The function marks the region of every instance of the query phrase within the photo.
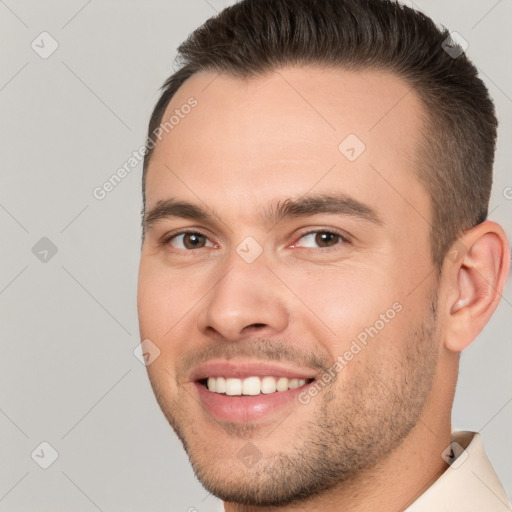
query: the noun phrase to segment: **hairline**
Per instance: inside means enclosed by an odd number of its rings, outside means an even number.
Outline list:
[[[236,70],[214,66],[208,66],[192,71],[182,82],[162,107],[158,120],[157,126],[161,125],[165,114],[172,101],[183,88],[190,78],[202,73],[214,73],[221,74],[238,79],[243,82],[260,79],[270,75],[287,66],[299,67],[309,67],[319,69],[327,69],[357,72],[368,71],[379,71],[397,78],[410,87],[410,91],[413,92],[421,105],[421,118],[422,124],[417,141],[420,145],[425,143],[430,144],[429,134],[426,130],[440,122],[439,115],[434,112],[430,112],[425,97],[425,92],[408,78],[406,74],[395,69],[391,66],[377,63],[343,63],[337,64],[315,60],[310,61],[279,64],[267,69],[257,70]],[[156,141],[153,148],[147,150],[143,164],[142,188],[144,206],[145,204],[145,182],[153,154],[158,144]],[[427,162],[422,163],[418,162],[420,170],[428,168]],[[146,140],[153,140],[150,133]],[[426,190],[431,200],[430,191]],[[178,71],[185,70],[186,66]],[[418,147],[418,156],[421,151]],[[421,158],[426,160],[426,156]]]

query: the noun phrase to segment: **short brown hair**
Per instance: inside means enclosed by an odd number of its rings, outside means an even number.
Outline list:
[[[390,0],[243,0],[208,20],[191,34],[178,48],[178,61],[181,66],[163,85],[163,91],[150,119],[143,175],[143,201],[145,194],[145,176],[156,141],[154,135],[174,94],[189,77],[200,71],[225,72],[237,77],[248,78],[262,75],[283,66],[316,64],[352,70],[373,68],[390,71],[403,79],[418,93],[427,114],[416,174],[430,195],[433,214],[430,235],[432,259],[439,272],[446,255],[457,238],[465,231],[486,219],[491,188],[497,124],[493,103],[483,82],[477,75],[477,69],[457,46],[446,29],[437,27],[432,20],[420,12]],[[446,51],[451,47],[455,46],[455,53]]]

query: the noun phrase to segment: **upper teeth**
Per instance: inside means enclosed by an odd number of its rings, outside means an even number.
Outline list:
[[[267,394],[277,391],[284,391],[302,386],[306,383],[306,379],[298,379],[296,378],[290,379],[283,377],[277,379],[269,376],[261,378],[254,376],[243,379],[216,377],[208,377],[207,382],[208,390],[217,393],[224,393],[231,396]]]

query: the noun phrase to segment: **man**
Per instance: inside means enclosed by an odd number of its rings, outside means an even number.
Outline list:
[[[487,219],[497,121],[488,92],[454,38],[417,11],[386,0],[244,0],[207,21],[180,46],[181,68],[168,79],[151,118],[144,170],[144,237],[140,267],[138,301],[141,338],[156,346],[161,354],[147,369],[159,405],[184,446],[196,475],[207,490],[224,501],[224,511],[457,511],[510,510],[507,498],[485,454],[478,433],[451,432],[450,418],[460,354],[479,334],[498,304],[508,272],[509,248],[503,228]]]

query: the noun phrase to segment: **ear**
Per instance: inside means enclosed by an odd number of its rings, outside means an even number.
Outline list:
[[[508,274],[510,261],[510,250],[507,238],[501,226],[491,221],[485,221],[466,232],[453,245],[445,260],[443,271],[448,282],[448,301],[446,302],[445,347],[452,352],[460,352],[470,345],[489,320],[499,303]]]

